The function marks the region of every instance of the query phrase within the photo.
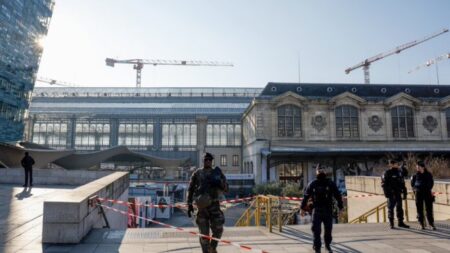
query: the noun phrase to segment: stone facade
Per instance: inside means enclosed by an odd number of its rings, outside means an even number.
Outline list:
[[[450,153],[448,130],[448,113],[450,106],[450,86],[415,86],[371,85],[283,84],[269,83],[258,98],[253,101],[243,115],[243,163],[250,162],[255,163],[254,173],[257,183],[277,180],[280,173],[278,166],[284,163],[302,163],[304,170],[301,176],[304,184],[314,177],[314,165],[319,162],[329,166],[335,177],[351,174],[369,173],[375,166],[383,166],[383,161],[387,154],[405,154],[409,152],[428,153]],[[289,129],[301,127],[301,136],[282,136],[279,125],[288,126],[285,122],[279,122],[279,108],[290,105],[301,110],[299,126],[289,120]],[[340,111],[341,106],[356,108],[357,114],[354,118],[353,128],[347,127],[352,119],[338,127],[336,113]],[[412,112],[411,118],[402,115],[403,111]],[[399,117],[394,119],[391,114],[399,111]],[[402,126],[403,122],[411,126]]]

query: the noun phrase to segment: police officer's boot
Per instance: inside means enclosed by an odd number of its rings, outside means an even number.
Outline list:
[[[433,228],[431,229],[435,231],[436,229],[435,225],[433,224],[435,223],[430,223],[430,226]]]
[[[410,228],[410,226],[405,224],[403,221],[399,221],[398,226],[398,227],[405,228]]]
[[[315,253],[320,253],[321,252],[321,248],[319,247],[316,248],[316,246],[313,246],[313,249]]]
[[[423,221],[419,222],[421,226],[421,229],[424,230],[425,230],[425,225]]]
[[[393,229],[394,229],[394,220],[389,220],[390,228]]]
[[[325,245],[325,247],[329,253],[332,253],[333,252],[331,248],[331,245]]]

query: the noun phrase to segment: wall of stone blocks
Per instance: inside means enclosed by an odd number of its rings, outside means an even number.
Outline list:
[[[364,213],[386,201],[381,186],[381,177],[357,176],[346,176],[346,184],[347,192],[350,197],[347,202],[348,206],[348,214],[349,220],[355,219]],[[434,215],[436,220],[446,220],[450,219],[450,182],[446,182],[437,180],[434,185],[433,192],[442,193],[436,195],[436,200],[433,206],[434,210]],[[409,221],[416,221],[417,212],[416,211],[415,202],[412,194],[409,194],[408,206],[409,214]],[[353,198],[350,196],[360,195],[362,194],[375,194],[378,196],[373,196],[362,198]],[[406,180],[406,184],[408,192],[412,192],[410,185],[410,180]],[[368,222],[376,222],[376,216],[374,215],[369,218]],[[380,218],[382,221],[382,214]]]
[[[97,205],[90,205],[89,198],[95,196],[111,199],[117,199],[126,200],[128,196],[127,192],[129,185],[129,178],[127,172],[116,172],[109,175],[91,182],[65,193],[56,196],[52,199],[44,202],[43,223],[42,242],[47,243],[79,243],[86,234],[93,228],[99,228],[105,225],[103,218]],[[127,220],[128,216],[115,214],[110,211],[105,211],[111,220],[114,229],[126,229]],[[103,205],[113,206],[110,202]]]
[[[85,184],[108,175],[112,173],[111,171],[98,171],[76,170],[48,169],[33,169],[33,184],[38,185],[74,185],[76,186]],[[0,169],[0,183],[15,184],[24,184],[24,169],[13,169],[9,168],[7,169]]]

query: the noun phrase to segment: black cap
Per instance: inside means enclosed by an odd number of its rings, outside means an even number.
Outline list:
[[[425,164],[425,162],[421,160],[417,162],[417,165],[424,168],[426,167]]]
[[[316,171],[325,171],[325,169],[319,162],[316,166]]]
[[[206,152],[203,157],[204,161],[206,159],[213,160],[214,158],[212,154],[207,152]]]
[[[402,161],[402,159],[400,158],[392,158],[394,159],[390,159],[389,163],[392,164],[397,163],[401,163]]]

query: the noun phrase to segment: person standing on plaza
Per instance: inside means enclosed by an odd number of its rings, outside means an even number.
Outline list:
[[[340,211],[343,211],[343,204],[342,197],[335,183],[327,178],[325,170],[318,164],[316,168],[316,179],[309,184],[304,192],[304,197],[301,204],[302,216],[308,208],[308,200],[312,199],[312,226],[311,228],[313,233],[314,241],[313,249],[317,252],[321,252],[321,225],[324,224],[324,234],[325,248],[330,252],[332,252],[331,246],[332,238],[333,210],[333,199],[337,200],[337,204]]]
[[[32,187],[33,186],[32,167],[35,163],[34,159],[30,156],[28,152],[25,152],[25,154],[22,160],[21,159],[21,164],[25,171],[25,182],[23,186],[24,187],[28,187],[28,186]]]
[[[433,202],[434,197],[432,193],[432,189],[434,185],[433,177],[431,173],[427,170],[424,161],[418,161],[416,166],[417,172],[411,179],[411,186],[414,191],[415,195],[415,199],[417,212],[417,217],[422,229],[425,229],[424,218],[424,202],[427,216],[428,223],[435,231],[433,212]]]
[[[195,201],[198,211],[196,221],[198,227],[201,234],[209,236],[211,228],[212,233],[212,237],[220,239],[223,232],[223,226],[225,219],[223,212],[221,211],[219,201],[223,194],[223,192],[228,192],[228,186],[224,175],[219,167],[212,168],[212,162],[214,158],[211,153],[206,153],[203,158],[204,167],[196,170],[193,174],[189,183],[187,200],[188,206],[188,215],[190,218],[194,210],[193,204]],[[200,237],[200,243],[203,253],[217,253],[217,249],[218,241],[207,238]]]
[[[382,180],[382,186],[384,194],[387,199],[389,224],[391,229],[395,228],[394,227],[394,208],[396,208],[397,217],[398,221],[398,227],[409,228],[409,226],[404,223],[404,217],[402,205],[402,195],[405,200],[407,197],[407,190],[405,185],[405,181],[401,170],[399,166],[400,161],[396,159],[390,159],[389,164],[390,168],[383,173]]]

